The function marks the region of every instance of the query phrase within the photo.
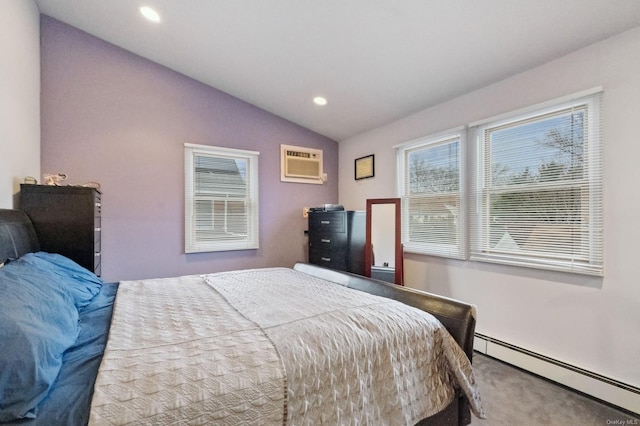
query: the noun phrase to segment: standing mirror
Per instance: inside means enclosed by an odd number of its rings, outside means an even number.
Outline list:
[[[366,214],[366,230],[365,253],[364,275],[370,277],[403,285],[403,253],[401,241],[401,215],[399,198],[387,198],[383,199],[367,199]]]

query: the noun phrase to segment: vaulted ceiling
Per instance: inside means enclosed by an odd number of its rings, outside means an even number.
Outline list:
[[[462,94],[467,93],[616,34],[640,25],[640,0],[250,0],[35,0],[41,12],[114,44],[230,94],[245,101],[338,141],[388,123]],[[160,14],[160,22],[150,22],[141,15],[139,6],[150,6]],[[317,96],[326,97],[327,105],[319,106],[311,101]]]

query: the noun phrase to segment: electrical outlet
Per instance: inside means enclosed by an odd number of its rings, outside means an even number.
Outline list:
[[[308,218],[309,208],[310,207],[303,207],[302,217],[306,219]]]

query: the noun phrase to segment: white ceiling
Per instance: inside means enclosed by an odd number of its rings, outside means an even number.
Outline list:
[[[194,0],[35,0],[41,12],[151,60],[212,86],[277,115],[339,141],[406,116],[456,96],[472,91],[628,29],[640,25],[640,0]],[[155,8],[162,17],[161,23],[155,24],[145,20],[137,10],[142,4]],[[312,97],[324,95],[329,103],[322,108],[312,103]]]

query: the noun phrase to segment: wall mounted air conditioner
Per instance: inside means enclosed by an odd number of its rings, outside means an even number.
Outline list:
[[[315,184],[323,184],[325,179],[323,172],[323,150],[287,145],[282,144],[281,147],[281,181],[286,182],[306,183]]]

